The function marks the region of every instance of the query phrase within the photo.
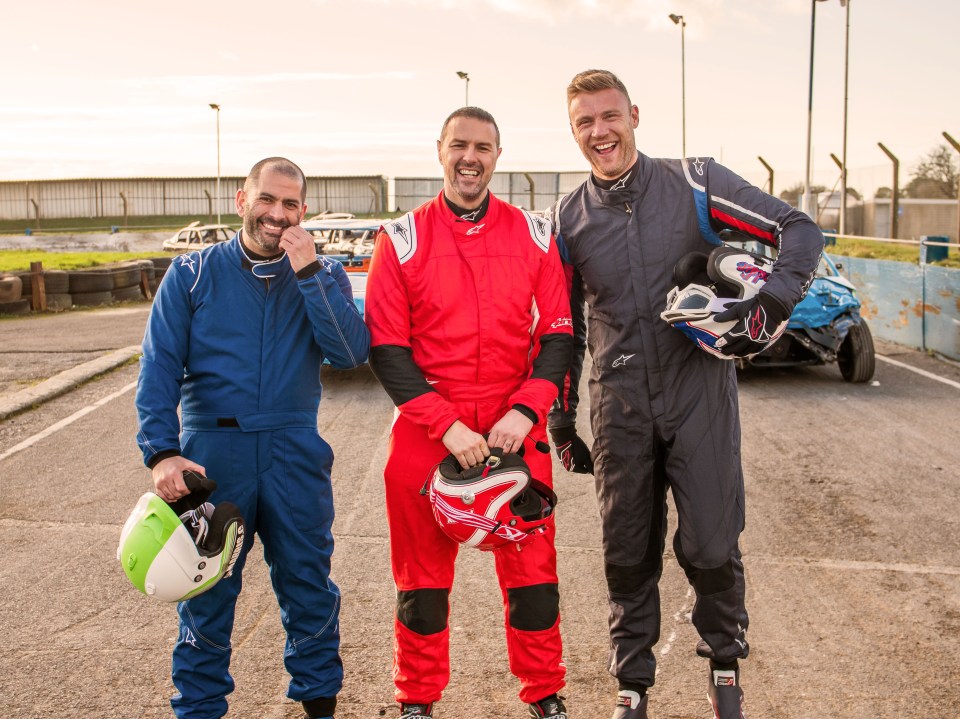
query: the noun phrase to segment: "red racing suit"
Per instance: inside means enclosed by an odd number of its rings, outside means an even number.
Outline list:
[[[431,703],[439,699],[449,679],[448,599],[459,545],[444,534],[433,518],[429,499],[420,491],[434,467],[449,453],[440,439],[457,419],[478,433],[485,433],[513,407],[536,421],[523,447],[532,476],[552,487],[552,461],[545,448],[545,417],[563,380],[572,345],[569,297],[559,255],[546,221],[490,196],[487,212],[477,223],[461,219],[448,207],[442,195],[380,229],[370,267],[365,307],[372,343],[370,366],[398,408],[384,471],[393,573],[398,593],[395,627],[394,677],[398,702]],[[523,547],[509,546],[493,552],[504,603],[509,665],[521,682],[520,699],[528,704],[558,691],[564,684],[553,524],[545,533]]]

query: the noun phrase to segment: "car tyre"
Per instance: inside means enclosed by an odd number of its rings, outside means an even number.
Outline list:
[[[10,275],[6,276],[0,276],[0,302],[7,303],[13,303],[21,300],[22,294],[22,281],[20,277],[16,275]]]
[[[852,325],[838,352],[837,361],[843,379],[848,382],[861,383],[869,381],[874,375],[876,362],[875,351],[872,335],[866,322],[862,320],[859,324]]]

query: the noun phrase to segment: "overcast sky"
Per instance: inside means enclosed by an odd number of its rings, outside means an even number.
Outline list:
[[[5,5],[0,82],[0,179],[216,175],[216,115],[208,103],[220,103],[221,175],[242,175],[262,156],[285,154],[313,175],[439,176],[434,143],[444,117],[464,103],[467,84],[455,72],[469,72],[469,102],[493,112],[502,131],[501,171],[586,170],[586,165],[569,133],[564,88],[574,74],[588,68],[611,69],[623,79],[640,109],[638,148],[652,157],[682,154],[681,29],[667,17],[671,12],[685,16],[686,154],[714,157],[759,185],[767,178],[758,154],[775,168],[777,191],[803,178],[805,164],[812,0],[279,0],[273,2],[170,0],[163,2],[30,0]],[[852,186],[890,184],[891,165],[876,144],[880,141],[901,158],[901,185],[922,156],[944,142],[943,130],[960,140],[960,94],[958,90],[960,5],[956,0],[850,0],[848,162]],[[813,181],[831,187],[838,174],[829,154],[842,155],[845,9],[835,0],[817,2],[813,110]]]

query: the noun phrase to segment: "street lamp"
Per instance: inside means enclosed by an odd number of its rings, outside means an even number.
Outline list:
[[[685,141],[685,40],[684,36],[685,22],[683,15],[670,14],[669,17],[674,23],[680,25],[681,31],[681,69],[682,91],[682,156],[686,158]]]
[[[457,71],[458,78],[465,80],[465,102],[464,106],[469,106],[469,81],[470,79],[468,73],[463,71]]]
[[[812,112],[813,90],[814,48],[816,3],[826,0],[812,0],[810,56],[809,83],[808,106],[808,121],[806,155],[806,167],[802,210],[812,217],[814,216],[810,209],[811,201],[810,185],[811,163]]]
[[[839,229],[841,235],[846,234],[847,196],[847,124],[848,90],[849,47],[850,7],[850,0],[840,0],[841,7],[846,7],[845,49],[844,54],[844,92],[843,125],[842,161],[841,174],[841,199]]]
[[[219,124],[220,104],[210,103],[208,106],[216,112],[216,131],[217,153],[217,184],[216,188],[217,206],[217,224],[219,225],[221,221],[220,213],[221,207],[220,176],[221,172],[220,155],[220,131]]]

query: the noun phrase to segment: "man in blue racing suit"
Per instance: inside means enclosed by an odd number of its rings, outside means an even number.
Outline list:
[[[145,333],[136,401],[139,420],[138,442],[159,496],[170,502],[187,494],[182,472],[192,470],[213,478],[218,486],[210,501],[234,503],[241,511],[246,528],[244,545],[231,574],[210,590],[177,605],[181,629],[173,651],[174,713],[182,719],[217,719],[227,712],[226,696],[235,686],[229,672],[232,627],[243,567],[256,531],[261,540],[287,637],[283,660],[291,678],[287,696],[303,704],[307,717],[332,717],[343,675],[339,651],[339,589],[329,578],[334,514],[331,485],[332,449],[317,433],[321,365],[325,358],[336,368],[353,368],[366,361],[370,337],[352,298],[349,281],[341,264],[317,256],[312,236],[299,226],[305,213],[306,180],[300,168],[285,158],[268,158],[254,165],[235,199],[243,228],[231,241],[176,257],[159,287]]]
[[[601,516],[611,644],[610,671],[620,684],[614,719],[644,719],[656,668],[653,650],[660,632],[659,582],[666,536],[666,491],[671,490],[677,510],[678,529],[673,539],[674,552],[696,595],[691,621],[701,637],[696,653],[710,660],[708,695],[717,719],[741,719],[742,705],[738,660],[748,656],[744,571],[738,540],[744,526],[744,488],[740,454],[740,430],[735,364],[706,353],[661,317],[677,263],[692,252],[709,253],[723,229],[735,230],[778,249],[778,257],[760,294],[717,314],[715,320],[732,324],[716,344],[728,358],[760,352],[808,289],[823,248],[823,235],[811,218],[752,186],[709,158],[654,159],[637,152],[634,133],[639,115],[621,81],[609,71],[591,70],[576,75],[566,91],[571,130],[592,170],[591,177],[555,205],[550,214],[560,255],[574,270],[571,297],[576,350],[567,399],[550,415],[548,427],[566,469],[594,473]],[[590,452],[575,430],[578,385],[586,344],[592,357],[589,391],[593,448]]]

